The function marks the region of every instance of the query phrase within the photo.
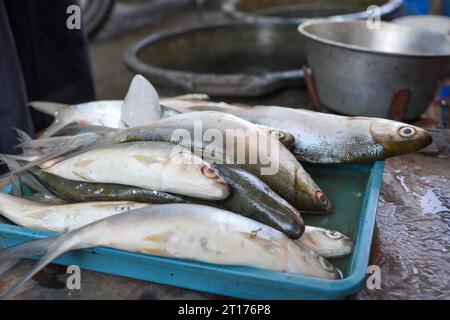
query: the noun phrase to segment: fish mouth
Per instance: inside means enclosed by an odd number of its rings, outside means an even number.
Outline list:
[[[300,239],[303,234],[304,234],[305,228],[303,221],[300,222],[302,223],[298,223],[296,224],[288,230],[283,231],[289,238],[295,240]]]

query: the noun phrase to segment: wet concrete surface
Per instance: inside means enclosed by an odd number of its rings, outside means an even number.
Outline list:
[[[437,142],[426,152],[394,158],[387,161],[383,178],[383,188],[378,206],[377,223],[372,247],[371,264],[378,265],[381,270],[381,290],[364,289],[349,299],[450,299],[450,236],[450,130],[434,132]],[[98,99],[123,99],[133,74],[126,69],[122,62],[122,50],[150,32],[184,24],[201,23],[203,19],[215,19],[212,15],[205,16],[197,11],[186,10],[179,14],[156,18],[154,23],[139,19],[129,26],[122,28],[121,19],[137,10],[123,5],[117,9],[109,23],[92,46],[92,60]],[[219,297],[203,293],[83,270],[80,290],[68,290],[65,285],[67,277],[66,267],[50,265],[28,282],[22,292],[14,298],[19,299],[210,299]],[[17,282],[34,263],[30,261],[22,261],[12,270],[0,278],[0,288],[5,289]],[[141,12],[143,18],[153,10],[146,4]],[[307,95],[304,90],[295,90],[295,94],[299,93],[304,99]],[[285,92],[286,101],[292,98],[292,93]],[[271,96],[266,101],[271,102]]]

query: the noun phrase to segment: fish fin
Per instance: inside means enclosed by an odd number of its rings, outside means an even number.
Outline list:
[[[144,77],[138,74],[133,78],[127,94],[125,98],[121,113],[121,120],[132,127],[150,124],[151,123],[160,120],[161,114],[159,95],[151,83]]]
[[[50,237],[48,238],[40,239],[27,242],[7,248],[0,250],[0,276],[9,270],[8,266],[13,266],[22,259],[31,258],[35,256],[39,256],[43,255],[47,253],[47,249],[51,243],[55,241],[57,237]]]
[[[58,136],[54,137],[51,137],[31,140],[25,141],[15,146],[15,148],[51,148],[55,146],[61,146],[74,141],[76,137],[77,136]]]
[[[20,186],[24,184],[28,186],[35,191],[48,196],[55,197],[36,177],[27,171],[23,171],[18,178],[14,178],[20,181],[19,184],[20,190],[22,190]],[[13,157],[4,154],[0,154],[0,159],[8,166],[9,170],[13,170],[17,169],[21,167],[20,163]],[[22,197],[22,194],[18,195]],[[13,188],[14,191],[14,185]]]
[[[56,116],[56,114],[62,111],[66,110],[70,108],[70,105],[66,104],[52,102],[38,101],[32,101],[27,104],[30,106],[34,109],[41,112],[52,116]]]
[[[13,127],[13,128],[16,132],[17,133],[19,142],[23,143],[24,142],[33,140],[26,132],[18,128]]]
[[[10,176],[11,190],[11,194],[17,197],[21,197],[23,196],[23,192],[20,180],[17,176],[12,176],[11,178]],[[18,165],[16,161],[15,160],[10,158],[6,155],[0,154],[0,162],[4,163],[10,170],[16,164]],[[10,163],[13,162],[13,164]]]
[[[39,261],[20,282],[5,292],[0,298],[1,299],[8,299],[15,295],[25,283],[41,270],[55,259],[61,255],[77,246],[78,242],[73,242],[71,241],[73,233],[68,233],[58,237],[53,237],[37,240],[35,240],[14,246],[6,249],[0,252],[0,266],[6,261],[6,264],[11,265],[14,260],[18,263],[20,259],[29,258],[37,256],[43,256]]]

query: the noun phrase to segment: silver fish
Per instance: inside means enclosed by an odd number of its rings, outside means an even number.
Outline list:
[[[294,137],[295,141],[291,151],[299,160],[314,163],[330,164],[335,163],[354,163],[369,162],[409,153],[415,152],[431,144],[432,140],[431,135],[424,129],[404,123],[383,119],[364,117],[348,117],[322,113],[305,110],[273,106],[257,106],[253,108],[239,108],[233,105],[206,103],[199,101],[191,102],[190,106],[188,101],[166,100],[163,104],[162,117],[168,117],[177,112],[190,112],[212,110],[229,113],[256,124],[267,126],[291,133]]]
[[[76,229],[101,219],[132,210],[151,206],[150,204],[146,204],[128,201],[89,202],[72,204],[51,205],[28,200],[3,193],[0,193],[0,214],[11,221],[21,226],[32,229],[42,230],[61,233]]]
[[[222,176],[213,166],[187,150],[168,143],[158,142],[138,142],[114,145],[95,149],[85,152],[48,166],[43,171],[71,180],[87,182],[120,184],[139,187],[144,189],[174,193],[207,200],[222,200],[227,198],[230,192],[229,187]]]
[[[27,281],[45,266],[63,253],[78,249],[97,247],[107,247],[128,251],[174,258],[181,258],[222,265],[239,265],[299,274],[326,279],[339,279],[338,273],[330,263],[312,251],[298,245],[280,232],[254,221],[230,212],[205,206],[186,204],[155,205],[155,206],[131,211],[104,219],[67,233],[62,236],[29,242],[0,252],[0,263],[2,264],[19,257],[29,257],[39,254],[44,256],[21,282],[5,294],[11,296]]]
[[[74,136],[49,138],[24,142],[21,146],[26,148],[37,147],[47,148],[51,146],[56,148],[44,156],[2,176],[6,177],[40,164],[70,151],[95,149],[101,146],[136,141],[160,141],[174,143],[191,150],[209,161],[218,161],[239,167],[257,176],[277,193],[301,211],[320,214],[331,212],[331,204],[325,194],[316,184],[291,153],[277,139],[261,130],[255,125],[232,115],[219,112],[208,111],[181,114],[170,118],[158,121],[146,126],[115,130],[107,134],[95,133],[87,133]],[[215,134],[209,138],[204,136],[211,133]]]

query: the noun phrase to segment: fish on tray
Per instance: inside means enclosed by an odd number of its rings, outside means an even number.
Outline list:
[[[200,199],[219,200],[227,198],[229,194],[229,187],[221,175],[213,166],[187,150],[168,143],[151,141],[147,142],[126,143],[96,148],[74,156],[65,158],[51,163],[43,164],[45,172],[67,179],[78,181],[130,185],[154,191],[161,191],[195,197]]]
[[[272,227],[284,233],[291,238],[298,239],[304,231],[304,224],[300,213],[291,205],[274,192],[263,182],[253,175],[243,170],[223,165],[216,166],[230,188],[230,195],[223,201],[207,201],[159,191],[153,191],[132,186],[116,184],[83,182],[66,179],[36,168],[32,169],[33,177],[28,177],[24,180],[23,173],[20,177],[22,183],[41,193],[52,192],[46,198],[52,198],[56,195],[69,202],[115,201],[134,201],[154,204],[175,203],[188,203],[203,204],[222,208],[253,219]],[[1,155],[2,159],[6,162],[9,168],[14,169],[20,165],[10,156]],[[50,199],[44,198],[48,203]]]
[[[157,141],[171,143],[177,143],[210,161],[221,161],[247,171],[255,175],[264,182],[274,191],[290,203],[301,212],[323,214],[331,212],[331,204],[325,194],[312,179],[289,150],[284,147],[276,138],[260,130],[256,125],[229,114],[211,111],[182,114],[155,122],[146,126],[117,129],[106,134],[98,133],[87,133],[73,136],[49,138],[23,142],[20,146],[24,148],[31,147],[57,147],[41,158],[31,162],[20,169],[9,172],[6,176],[14,174],[71,151],[84,150],[96,150],[100,146],[139,141]],[[200,123],[204,133],[211,129],[220,134],[223,139],[207,139],[201,134],[196,134],[196,128]],[[262,150],[260,146],[269,146],[269,152]],[[254,164],[248,160],[257,155]],[[181,132],[178,140],[174,141],[174,136]],[[259,137],[257,139],[246,139],[251,135]],[[237,161],[239,157],[244,158],[242,162]],[[185,134],[189,136],[188,140],[183,138]],[[207,150],[214,150],[214,156]]]
[[[299,160],[314,163],[330,164],[337,163],[357,163],[370,162],[419,151],[432,143],[431,135],[424,129],[400,122],[384,119],[365,117],[349,117],[291,108],[274,106],[258,106],[251,108],[241,108],[228,104],[197,101],[180,101],[176,99],[161,101],[161,113],[163,118],[173,116],[179,113],[202,111],[210,110],[229,113],[255,124],[267,126],[291,133],[295,139],[291,151]]]

